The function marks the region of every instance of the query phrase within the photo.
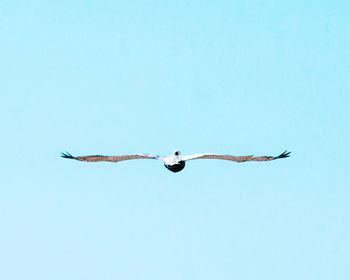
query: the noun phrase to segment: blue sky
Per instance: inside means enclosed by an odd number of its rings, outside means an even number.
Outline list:
[[[348,15],[350,6],[347,1],[159,1],[5,1],[0,3],[0,118],[2,134],[0,141],[2,149],[0,211],[0,279],[276,279],[350,279],[350,193],[348,180],[349,168],[349,117],[350,21]],[[91,164],[60,159],[59,152],[68,151],[74,155],[142,153],[168,154],[177,148],[185,154],[208,152],[237,154],[276,155],[286,149],[292,151],[291,158],[274,162],[237,164],[223,161],[192,161],[179,174],[173,174],[156,161],[137,161]]]

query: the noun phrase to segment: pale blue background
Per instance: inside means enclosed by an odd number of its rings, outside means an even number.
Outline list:
[[[66,280],[105,279],[277,279],[350,279],[350,253],[349,118],[350,22],[348,1],[57,1],[16,1],[2,0],[0,4],[0,120],[1,124],[0,261],[0,279]],[[141,153],[170,154],[176,148],[185,153],[213,152],[238,154],[276,155],[286,149],[292,150],[292,158],[273,162],[239,164],[223,161],[192,161],[182,173],[174,174],[165,169],[160,162],[144,160],[116,163],[84,163],[60,159],[59,152],[68,151],[75,155]]]

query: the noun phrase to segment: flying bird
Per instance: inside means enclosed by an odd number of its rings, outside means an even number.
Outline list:
[[[67,152],[61,154],[61,157],[69,159],[73,159],[81,161],[94,162],[106,161],[111,162],[116,162],[135,159],[152,159],[161,160],[164,164],[167,169],[173,172],[179,172],[185,168],[185,162],[190,160],[201,159],[216,159],[227,160],[236,162],[259,161],[270,161],[278,159],[286,158],[290,156],[290,152],[285,151],[277,156],[255,156],[251,155],[243,156],[239,156],[220,154],[204,153],[200,154],[186,155],[181,155],[180,151],[175,150],[172,155],[168,156],[162,156],[146,154],[115,155],[115,156],[92,155],[86,156],[73,156]]]

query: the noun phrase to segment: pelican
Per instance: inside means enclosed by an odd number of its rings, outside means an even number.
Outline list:
[[[106,156],[100,155],[78,156],[73,156],[68,152],[60,154],[62,158],[73,159],[80,161],[95,162],[105,161],[112,162],[116,162],[134,159],[152,159],[161,160],[166,168],[171,171],[176,173],[184,169],[186,161],[198,159],[218,159],[232,161],[240,163],[250,161],[270,161],[278,159],[286,158],[290,156],[290,152],[285,151],[277,156],[255,156],[251,155],[243,156],[239,156],[220,154],[207,153],[188,155],[181,155],[181,151],[176,150],[169,156],[163,156],[147,154],[136,154],[122,155]]]

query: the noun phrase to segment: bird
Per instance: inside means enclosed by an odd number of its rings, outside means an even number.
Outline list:
[[[290,152],[286,151],[277,156],[256,156],[252,155],[242,156],[238,156],[222,154],[205,153],[199,154],[186,155],[182,155],[179,150],[175,150],[170,156],[163,156],[147,154],[135,154],[121,155],[107,156],[99,155],[77,156],[73,156],[67,152],[61,154],[61,157],[68,159],[72,159],[80,161],[93,162],[107,161],[108,162],[116,162],[135,159],[153,159],[162,161],[165,167],[172,172],[176,173],[182,171],[185,167],[185,163],[190,160],[201,159],[215,159],[226,160],[240,163],[250,161],[270,161],[278,159],[288,158],[290,156]]]

